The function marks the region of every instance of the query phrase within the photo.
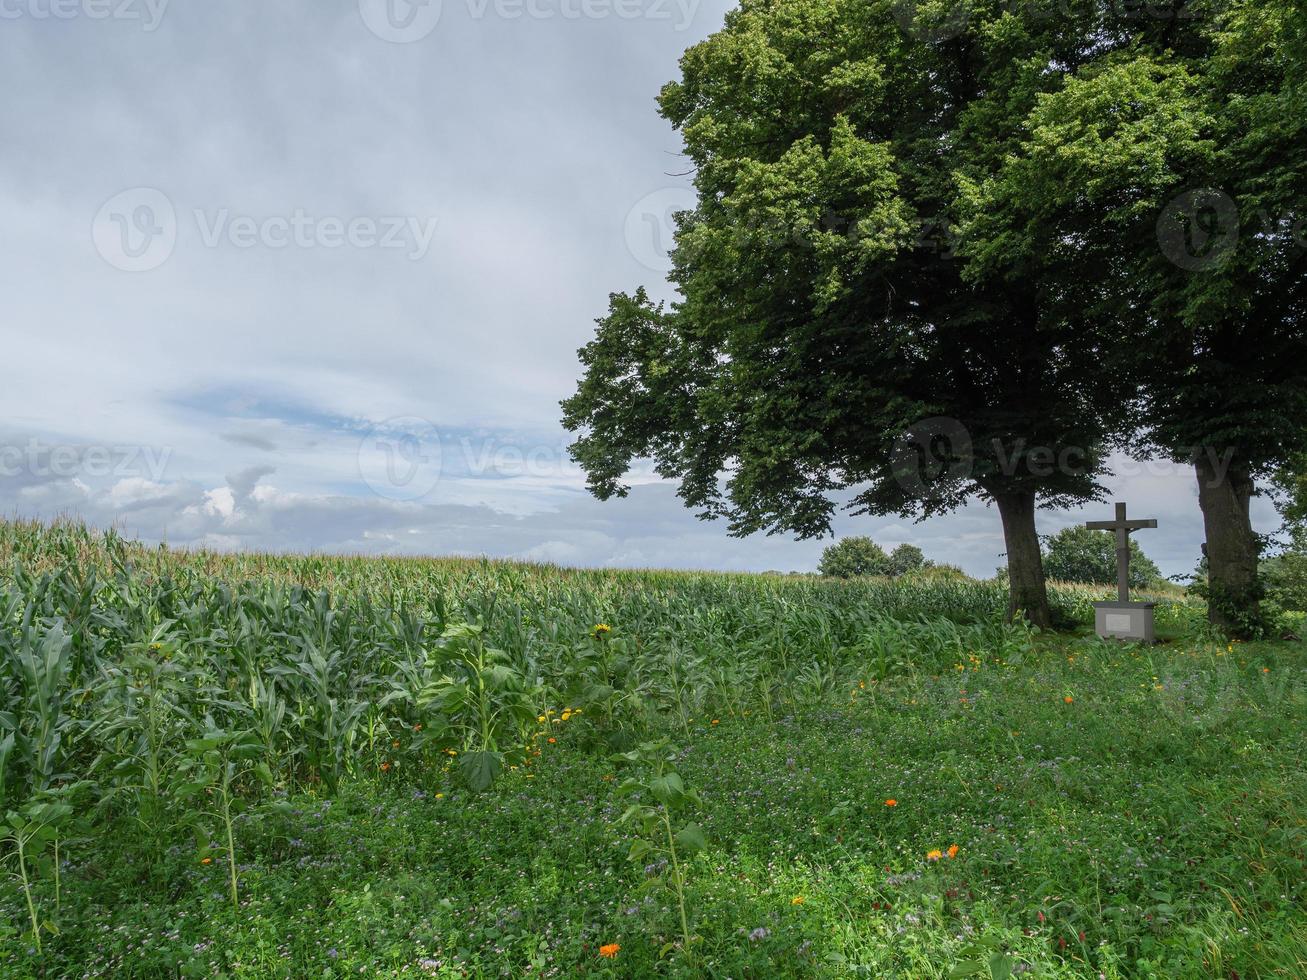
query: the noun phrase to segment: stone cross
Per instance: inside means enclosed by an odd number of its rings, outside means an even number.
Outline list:
[[[1158,527],[1156,519],[1127,519],[1127,504],[1118,501],[1115,505],[1115,519],[1111,521],[1093,521],[1086,524],[1088,529],[1113,531],[1116,535],[1116,545],[1118,584],[1118,597],[1120,602],[1129,602],[1129,535],[1132,530]]]

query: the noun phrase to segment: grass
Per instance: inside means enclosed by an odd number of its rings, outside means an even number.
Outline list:
[[[1303,645],[1291,642],[1228,645],[1204,636],[1187,604],[1165,610],[1166,642],[1150,649],[1099,642],[1085,630],[1038,636],[994,627],[983,589],[921,595],[923,606],[951,608],[954,620],[871,617],[868,601],[910,602],[909,587],[655,573],[576,573],[509,565],[211,556],[148,552],[72,530],[0,525],[0,548],[27,570],[0,581],[7,644],[4,694],[21,732],[34,732],[13,664],[23,617],[83,624],[61,714],[69,727],[49,793],[77,778],[57,866],[47,860],[32,886],[44,926],[38,953],[20,885],[0,885],[0,976],[831,976],[1299,977],[1307,973]],[[481,617],[508,670],[541,674],[495,697],[508,711],[517,696],[545,694],[551,713],[494,744],[504,769],[488,790],[469,789],[463,740],[423,740],[452,702],[420,710],[402,699],[336,733],[345,747],[338,783],[327,788],[328,755],[298,752],[318,731],[290,674],[292,639],[313,635],[313,596],[270,598],[271,582],[332,580],[340,600],[329,634],[339,670],[333,695],[375,705],[415,648],[394,621],[416,594]],[[181,772],[161,779],[158,814],[143,810],[143,780],[114,740],[104,672],[130,661],[132,641],[156,638],[186,681],[165,726],[171,740],[205,732],[199,708],[220,714],[252,676],[273,676],[288,708],[279,728],[245,748],[209,748],[234,768],[233,869],[213,812],[222,781],[203,779],[205,750],[166,756]],[[703,801],[690,809],[708,848],[683,860],[690,948],[659,860],[627,860],[635,838],[616,750],[665,735],[675,741],[674,771]],[[7,762],[8,808],[42,796],[17,749]],[[610,695],[568,680],[613,650]],[[272,619],[248,670],[235,626]],[[496,604],[477,589],[498,582]],[[86,569],[105,569],[86,592]]]

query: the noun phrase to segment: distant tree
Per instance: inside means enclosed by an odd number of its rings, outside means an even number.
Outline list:
[[[930,564],[919,547],[908,543],[901,543],[889,555],[888,575],[898,576],[922,570]]]
[[[1047,546],[1044,556],[1044,566],[1050,579],[1070,582],[1111,585],[1117,582],[1117,564],[1114,535],[1080,526],[1071,526],[1047,538]],[[1160,570],[1143,552],[1138,542],[1130,538],[1130,585],[1138,589],[1162,578]]]
[[[849,578],[867,575],[889,575],[890,559],[884,550],[868,537],[849,537],[841,540],[823,551],[819,566],[820,574],[832,577]]]

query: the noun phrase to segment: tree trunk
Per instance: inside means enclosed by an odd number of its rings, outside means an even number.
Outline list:
[[[1035,516],[1036,499],[1034,492],[1018,492],[993,494],[1002,520],[1008,560],[1009,598],[1007,617],[1010,622],[1019,612],[1033,625],[1043,628],[1051,628],[1051,615],[1045,583],[1039,539],[1036,531]]]
[[[1204,520],[1206,542],[1204,550],[1208,563],[1208,618],[1213,624],[1237,636],[1248,636],[1256,632],[1260,619],[1258,572],[1260,543],[1250,523],[1250,501],[1254,487],[1250,476],[1208,448],[1195,455],[1195,467],[1199,488],[1199,500]]]

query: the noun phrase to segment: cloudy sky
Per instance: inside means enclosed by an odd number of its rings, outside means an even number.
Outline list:
[[[140,537],[190,546],[521,557],[573,564],[738,569],[814,569],[822,544],[762,536],[738,541],[680,508],[672,487],[639,473],[630,499],[599,504],[566,454],[557,405],[575,386],[577,357],[611,291],[644,285],[663,297],[669,213],[690,200],[677,134],[657,116],[653,99],[685,48],[719,27],[728,4],[720,0],[178,0],[0,0],[0,133],[0,322],[7,362],[0,394],[0,514],[48,517],[69,513]],[[1163,526],[1140,541],[1169,574],[1192,569],[1202,532],[1192,475],[1182,468],[1131,464],[1112,489]],[[893,520],[843,519],[836,530],[920,544],[931,557],[988,575],[1004,550],[995,511],[979,505],[920,526]],[[1043,513],[1041,532],[1109,513],[1101,506],[1088,513]],[[1273,527],[1274,509],[1261,501],[1258,524]]]

